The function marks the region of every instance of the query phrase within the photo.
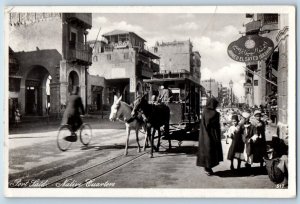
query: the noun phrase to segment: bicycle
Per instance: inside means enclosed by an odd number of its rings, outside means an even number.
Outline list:
[[[77,137],[76,131],[73,131],[70,125],[66,124],[61,126],[60,127],[58,130],[57,140],[57,144],[58,148],[62,151],[65,151],[69,149],[72,143],[76,142],[78,139],[78,135]],[[81,143],[85,146],[87,146],[90,142],[92,138],[92,129],[90,125],[86,123],[83,123],[77,131],[79,131],[79,136]],[[74,136],[74,140],[73,138]]]

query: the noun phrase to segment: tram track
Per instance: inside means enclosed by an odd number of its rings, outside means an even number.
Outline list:
[[[83,186],[88,182],[93,179],[97,179],[114,171],[150,153],[150,149],[144,152],[140,153],[136,155],[130,155],[130,153],[136,152],[136,150],[128,151],[129,155],[125,156],[123,155],[125,154],[120,154],[112,158],[106,160],[97,164],[93,165],[81,170],[66,176],[57,179],[42,187],[45,188],[52,188],[63,185],[63,184],[67,182],[76,181],[75,185],[73,186],[64,186],[66,187],[77,188]]]

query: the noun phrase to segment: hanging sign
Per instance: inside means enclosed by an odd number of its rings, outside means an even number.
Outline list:
[[[267,59],[273,51],[274,47],[274,44],[272,40],[266,37],[262,37],[257,35],[248,35],[240,38],[236,41],[232,42],[228,47],[227,52],[230,58],[231,58],[236,61],[241,62],[256,62]]]

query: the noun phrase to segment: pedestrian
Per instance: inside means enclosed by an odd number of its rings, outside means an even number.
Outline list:
[[[200,126],[199,143],[197,157],[197,166],[205,167],[203,168],[208,176],[213,175],[213,171],[212,168],[218,165],[223,159],[223,155],[221,141],[220,114],[216,110],[218,103],[218,101],[213,97],[208,100],[206,106],[203,112]]]
[[[246,111],[242,113],[242,117],[243,117],[239,124],[241,126],[242,132],[242,138],[245,145],[244,150],[244,155],[246,163],[245,164],[246,167],[249,168],[253,162],[253,152],[252,145],[253,147],[253,142],[251,139],[251,138],[254,134],[254,127],[250,122],[250,118],[251,114],[248,112]]]
[[[251,139],[253,140],[253,148],[252,146],[253,152],[253,163],[260,163],[260,166],[263,167],[264,160],[263,159],[265,155],[266,157],[266,141],[265,128],[265,124],[262,120],[261,117],[262,115],[260,110],[256,110],[254,113],[254,118],[251,122],[255,129],[254,134]]]
[[[244,154],[243,156],[244,148],[244,143],[242,137],[242,130],[240,124],[239,126],[239,122],[238,115],[233,115],[232,118],[232,125],[229,129],[228,134],[229,136],[232,140],[232,142],[228,152],[227,159],[231,161],[230,169],[233,170],[234,170],[234,159],[237,159],[238,162],[237,169],[240,169],[242,159],[243,161],[244,159]]]
[[[21,115],[19,110],[17,106],[14,113],[15,117],[15,123],[16,127],[19,127],[19,123],[21,122]]]

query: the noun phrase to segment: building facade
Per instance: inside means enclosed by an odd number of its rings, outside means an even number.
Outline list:
[[[88,66],[91,64],[92,50],[86,43],[88,33],[87,30],[92,28],[92,14],[86,13],[10,13],[9,20],[10,25],[9,32],[10,61],[9,68],[9,102],[11,110],[18,107],[23,115],[45,115],[50,107],[50,114],[60,113],[64,106],[67,104],[68,98],[74,86],[79,86],[84,105],[86,104],[86,79]]]
[[[259,35],[271,39],[274,44],[274,49],[271,55],[266,60],[257,62],[258,63],[247,64],[245,91],[246,101],[248,101],[250,105],[264,105],[267,107],[269,115],[274,123],[276,123],[279,127],[280,136],[287,135],[288,113],[287,100],[288,96],[287,92],[288,66],[288,14],[254,14],[252,15],[245,15],[252,18],[252,22],[246,24],[246,35]]]
[[[113,95],[122,95],[125,102],[129,103],[133,102],[137,94],[142,94],[146,88],[143,82],[143,79],[148,79],[152,77],[154,72],[159,72],[159,65],[158,63],[159,57],[148,51],[144,47],[145,40],[133,32],[118,30],[113,31],[102,35],[108,42],[101,41],[95,42],[93,41],[89,42],[91,47],[95,47],[93,55],[93,63],[90,69],[90,74],[102,76],[105,78],[106,88],[104,95],[107,100],[104,100],[103,103],[108,104],[113,104]]]
[[[200,83],[201,76],[200,72],[201,64],[201,54],[197,51],[193,51],[193,46],[191,40],[185,41],[162,42],[161,43],[157,42],[155,46],[151,48],[152,52],[160,57],[160,69],[161,73],[169,74],[169,72],[176,73],[174,72],[180,73],[180,72],[184,73],[188,73],[192,76],[194,81],[197,81],[197,83]]]
[[[88,86],[87,91],[87,102],[88,112],[90,113],[94,112],[98,112],[98,113],[103,110],[103,106],[106,98],[104,91],[106,88],[105,78],[100,76],[92,75],[88,74],[88,78],[87,82]]]
[[[206,94],[209,96],[207,97],[215,96],[213,97],[218,98],[219,96],[219,86],[218,82],[214,79],[210,79],[206,80],[203,80],[201,81],[201,85],[205,88],[206,92]]]

